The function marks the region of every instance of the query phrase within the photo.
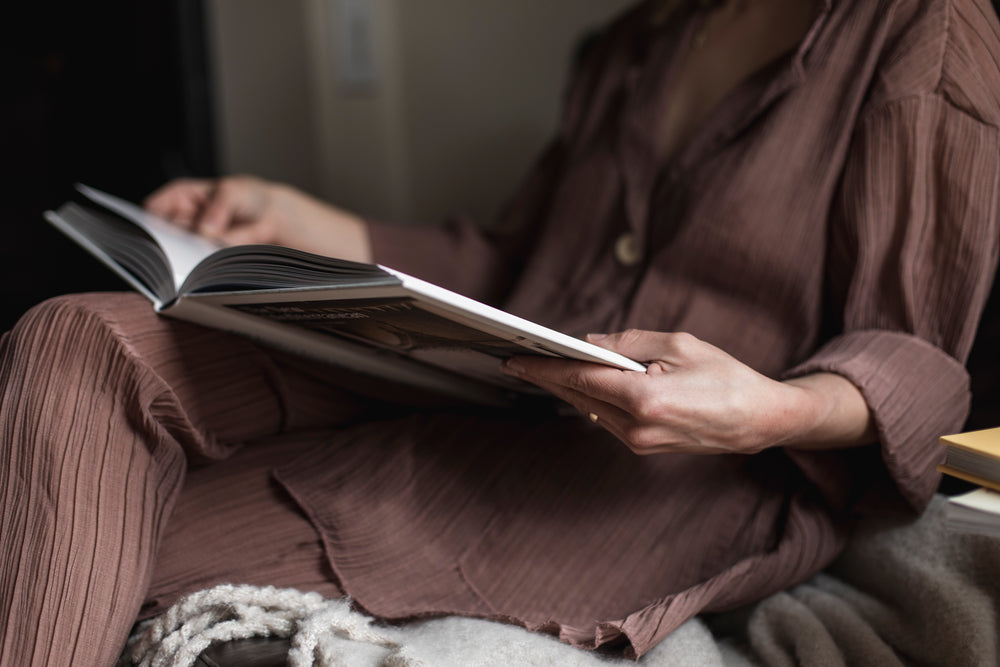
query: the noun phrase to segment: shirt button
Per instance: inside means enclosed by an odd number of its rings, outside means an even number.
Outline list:
[[[641,252],[638,241],[635,234],[631,232],[624,232],[616,241],[614,245],[614,253],[615,257],[620,264],[625,267],[634,267],[641,261]]]

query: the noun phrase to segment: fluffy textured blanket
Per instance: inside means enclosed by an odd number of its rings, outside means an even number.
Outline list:
[[[998,610],[1000,599],[1000,539],[948,532],[943,523],[944,498],[938,496],[920,521],[871,519],[861,526],[844,555],[824,573],[791,590],[773,596],[744,611],[688,622],[638,661],[644,667],[675,665],[746,667],[752,665],[1000,665]],[[587,667],[637,664],[617,656],[580,651],[548,637],[503,624],[464,618],[445,618],[395,626],[382,625],[351,609],[346,600],[328,600],[295,591],[229,586],[194,594],[151,623],[132,641],[131,654],[136,665],[190,665],[211,641],[267,635],[292,638],[289,665],[342,665],[380,667],[425,666],[561,665]]]
[[[759,661],[769,665],[947,665],[952,667],[1000,665],[1000,539],[948,531],[943,522],[945,498],[937,496],[921,520],[911,524],[887,519],[871,520],[861,526],[844,555],[825,572],[794,589],[774,595],[755,606],[749,618],[747,634]]]

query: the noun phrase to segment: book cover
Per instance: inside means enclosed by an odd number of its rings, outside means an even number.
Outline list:
[[[942,436],[939,441],[946,446],[946,458],[944,463],[938,466],[938,470],[946,474],[989,488],[1000,490],[1000,428],[992,428]]]

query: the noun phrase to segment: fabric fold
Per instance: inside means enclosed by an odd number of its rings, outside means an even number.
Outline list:
[[[882,465],[854,466],[850,463],[875,462],[869,452],[855,452],[847,457],[826,452],[791,450],[787,453],[818,486],[836,498],[833,504],[844,508],[852,494],[869,493],[872,486],[891,486],[914,511],[922,511],[937,487],[940,477],[934,466],[943,460],[943,450],[936,435],[959,431],[970,401],[968,372],[957,360],[924,340],[905,333],[882,331],[857,331],[844,334],[832,340],[808,360],[788,372],[785,377],[795,377],[817,372],[831,372],[845,377],[860,389],[873,415],[879,436]]]

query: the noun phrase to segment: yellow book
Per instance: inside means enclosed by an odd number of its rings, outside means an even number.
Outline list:
[[[944,464],[938,466],[938,470],[946,474],[1000,491],[1000,428],[987,429],[942,436],[939,441],[946,446],[946,459]]]

